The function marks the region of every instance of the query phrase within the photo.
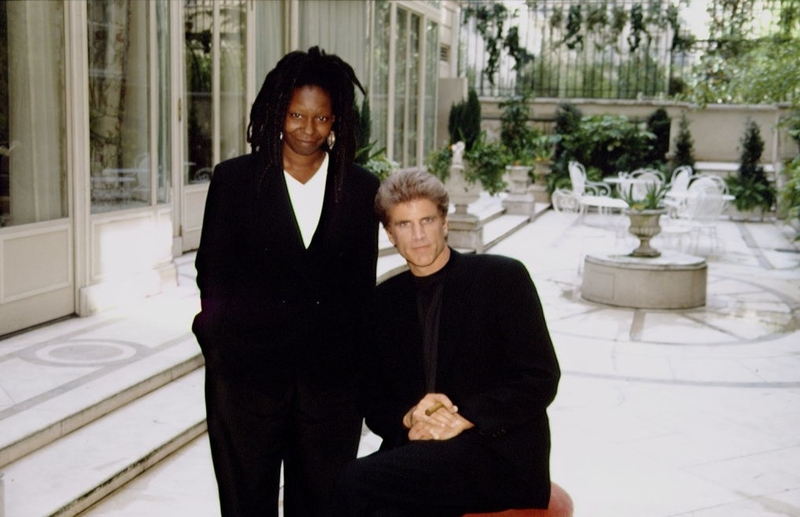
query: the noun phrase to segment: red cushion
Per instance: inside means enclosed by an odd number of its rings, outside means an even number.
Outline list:
[[[548,509],[515,509],[498,512],[465,514],[463,517],[572,517],[574,509],[573,503],[571,498],[567,492],[557,484],[552,483],[551,490],[551,495]]]

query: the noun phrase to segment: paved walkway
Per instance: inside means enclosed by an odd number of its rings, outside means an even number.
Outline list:
[[[586,302],[579,297],[581,258],[587,253],[611,247],[623,252],[634,244],[605,227],[608,221],[592,214],[580,224],[573,215],[549,211],[488,251],[518,258],[526,264],[538,288],[563,371],[559,393],[550,410],[553,441],[552,478],[567,489],[575,501],[576,517],[709,517],[800,516],[800,256],[784,229],[774,223],[719,223],[720,246],[709,257],[707,304],[704,308],[676,311],[631,310]],[[91,516],[217,516],[215,485],[208,452],[207,437],[203,435],[85,514]],[[58,377],[38,375],[46,354],[67,356],[69,351],[57,347],[58,340],[85,332],[91,322],[83,319],[64,322],[31,332],[28,340],[13,339],[13,348],[0,340],[0,358],[16,356],[15,384],[11,386],[0,361],[0,428],[3,414],[31,403],[24,398],[59,388]],[[145,302],[145,307],[157,306],[165,318],[153,324],[136,317],[144,308],[114,314],[132,332],[119,340],[163,342],[185,339],[185,326],[197,306],[190,255],[180,259],[183,286],[175,292]],[[375,437],[366,432],[361,451],[366,454],[377,446]],[[713,251],[701,246],[700,255]],[[655,247],[668,245],[655,239]]]

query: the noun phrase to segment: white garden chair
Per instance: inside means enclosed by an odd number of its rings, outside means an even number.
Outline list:
[[[569,172],[572,188],[571,192],[580,207],[580,213],[582,217],[588,208],[594,208],[601,214],[607,214],[613,211],[623,211],[628,205],[623,200],[611,197],[611,189],[609,185],[602,183],[588,180],[584,166],[580,163],[572,160],[569,164]]]

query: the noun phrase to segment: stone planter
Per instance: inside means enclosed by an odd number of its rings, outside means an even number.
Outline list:
[[[502,205],[506,209],[506,213],[510,215],[521,215],[530,216],[534,213],[535,207],[534,195],[529,191],[531,181],[529,173],[533,167],[527,166],[511,165],[505,167],[509,184],[509,192],[507,197],[503,200]]]
[[[455,208],[455,213],[460,214],[466,214],[468,210],[468,205],[479,199],[482,188],[479,182],[468,182],[464,175],[464,166],[452,165],[449,176],[445,183],[451,201]]]
[[[529,173],[532,167],[528,166],[514,165],[510,165],[505,167],[508,176],[509,184],[509,192],[512,194],[524,194],[528,192],[528,188],[530,184],[530,177]]]
[[[629,254],[633,257],[653,258],[661,256],[661,252],[655,249],[650,246],[650,240],[661,232],[660,221],[660,217],[668,211],[662,208],[661,209],[632,210],[628,209],[624,211],[630,220],[629,232],[635,236],[640,240],[640,245]]]
[[[532,187],[532,191],[536,202],[549,204],[551,200],[550,196],[547,191],[546,178],[545,180],[546,175],[550,174],[552,170],[551,168],[552,164],[552,160],[538,160],[534,162],[534,169],[535,181]]]

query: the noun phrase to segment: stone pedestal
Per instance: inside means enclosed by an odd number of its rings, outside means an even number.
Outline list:
[[[448,216],[448,243],[451,247],[459,249],[470,249],[478,253],[484,252],[483,233],[483,226],[478,216],[472,214],[455,212]]]
[[[502,205],[508,215],[517,215],[532,216],[535,210],[535,199],[533,193],[529,192],[530,180],[529,172],[533,167],[513,165],[515,166],[506,166],[509,180],[509,193],[502,202]]]
[[[531,189],[534,199],[537,203],[551,204],[551,198],[547,191],[546,179],[545,178],[551,171],[552,162],[548,160],[540,160],[535,162],[534,170],[535,180],[534,184]]]
[[[686,309],[704,306],[706,302],[707,264],[703,258],[665,250],[659,258],[643,258],[626,255],[604,254],[590,254],[585,257],[581,290],[581,294],[584,299],[595,302],[623,307],[650,309]]]
[[[481,189],[480,185],[467,182],[464,177],[464,166],[454,162],[450,169],[450,175],[445,184],[448,191],[451,203],[454,205],[455,211],[448,215],[448,244],[455,248],[473,250],[477,253],[482,253],[484,248],[482,223],[477,215],[468,213],[469,204],[479,199]]]

